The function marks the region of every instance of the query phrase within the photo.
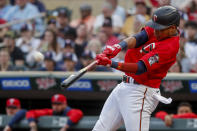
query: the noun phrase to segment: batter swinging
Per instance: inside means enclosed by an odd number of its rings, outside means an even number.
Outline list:
[[[166,104],[171,103],[171,99],[167,99],[161,96],[159,88],[161,81],[166,75],[169,68],[175,63],[177,54],[179,49],[179,32],[177,28],[179,25],[180,17],[179,13],[177,9],[171,6],[164,6],[157,9],[153,14],[152,19],[147,23],[145,28],[143,28],[141,32],[124,40],[118,44],[111,46],[106,47],[102,54],[97,55],[96,60],[98,61],[98,65],[109,66],[118,70],[125,72],[122,81],[112,92],[106,101],[103,108],[98,121],[92,131],[113,131],[117,129],[124,123],[127,131],[148,131],[149,129],[150,118],[151,114],[155,109],[160,101]],[[128,49],[126,54],[124,63],[112,61],[110,59],[116,56],[124,47]]]

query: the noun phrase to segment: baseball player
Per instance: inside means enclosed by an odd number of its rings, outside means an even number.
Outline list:
[[[177,54],[179,49],[179,33],[178,29],[180,18],[179,13],[177,9],[171,6],[164,6],[157,9],[153,14],[152,18],[140,32],[131,37],[127,38],[118,44],[111,46],[107,46],[104,50],[102,54],[98,54],[96,58],[98,65],[109,66],[118,70],[125,72],[122,81],[112,92],[106,101],[103,108],[98,121],[92,131],[113,131],[117,129],[124,123],[127,131],[148,131],[149,129],[150,118],[151,114],[155,109],[160,101],[166,104],[171,103],[171,98],[168,99],[160,95],[160,91],[159,89],[161,81],[166,75],[169,68],[175,63]],[[124,48],[128,48],[125,58],[125,62],[116,62],[109,59],[114,57]]]
[[[66,124],[59,130],[62,131],[67,131],[68,128],[73,125],[79,122],[79,120],[83,117],[83,113],[80,109],[76,109],[72,108],[67,105],[67,100],[65,96],[61,94],[56,94],[51,98],[52,108],[53,109],[41,109],[29,110],[26,114],[26,119],[28,120],[31,131],[37,131],[37,124],[36,122],[39,117],[44,116],[67,116],[68,118],[68,120]]]

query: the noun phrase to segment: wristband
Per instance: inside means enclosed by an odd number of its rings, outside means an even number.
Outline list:
[[[127,48],[128,45],[126,41],[122,40],[124,41],[122,41],[118,44],[122,47],[120,48],[123,49]]]
[[[111,67],[116,69],[120,69],[122,65],[122,63],[118,62],[112,61]]]
[[[118,66],[118,62],[112,61],[111,67],[116,69]]]

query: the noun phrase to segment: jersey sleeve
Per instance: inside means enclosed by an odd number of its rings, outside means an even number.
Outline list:
[[[28,121],[28,122],[35,121],[36,121],[36,119],[42,116],[51,115],[52,115],[52,111],[53,113],[52,109],[39,109],[37,110],[30,110],[26,113],[26,117]]]
[[[67,112],[67,116],[69,117],[68,123],[66,123],[70,126],[77,123],[83,116],[83,112],[81,110],[77,109],[71,109]]]
[[[161,68],[163,71],[164,67],[167,71],[171,65],[175,62],[176,58],[176,52],[175,52],[171,49],[170,48],[170,47],[164,45],[164,43],[163,43],[159,45],[158,44],[160,43],[153,43],[155,44],[155,48],[151,51],[143,56],[140,60],[143,61],[146,66],[147,70],[147,72],[154,71],[159,71]]]
[[[148,36],[148,40],[152,37],[154,36],[154,29],[150,27],[146,26],[147,27],[142,28],[142,30],[145,30]]]
[[[19,122],[24,118],[25,118],[26,113],[27,111],[23,109],[22,109],[18,111],[12,118],[9,122],[8,125],[12,128],[14,125],[15,124]]]

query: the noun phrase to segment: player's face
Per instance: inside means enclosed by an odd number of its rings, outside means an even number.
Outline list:
[[[157,39],[158,41],[159,39],[159,41],[167,38],[172,36],[176,34],[176,27],[174,26],[169,26],[171,27],[161,30],[154,30],[155,35]]]
[[[178,108],[178,114],[192,113],[192,111],[190,107],[186,106],[182,106]]]
[[[52,105],[52,109],[53,111],[59,113],[57,112],[61,112],[66,108],[66,104],[62,103],[57,104],[57,103],[53,104]]]
[[[12,116],[15,115],[18,110],[18,108],[8,107],[6,109],[6,113],[8,116]]]

